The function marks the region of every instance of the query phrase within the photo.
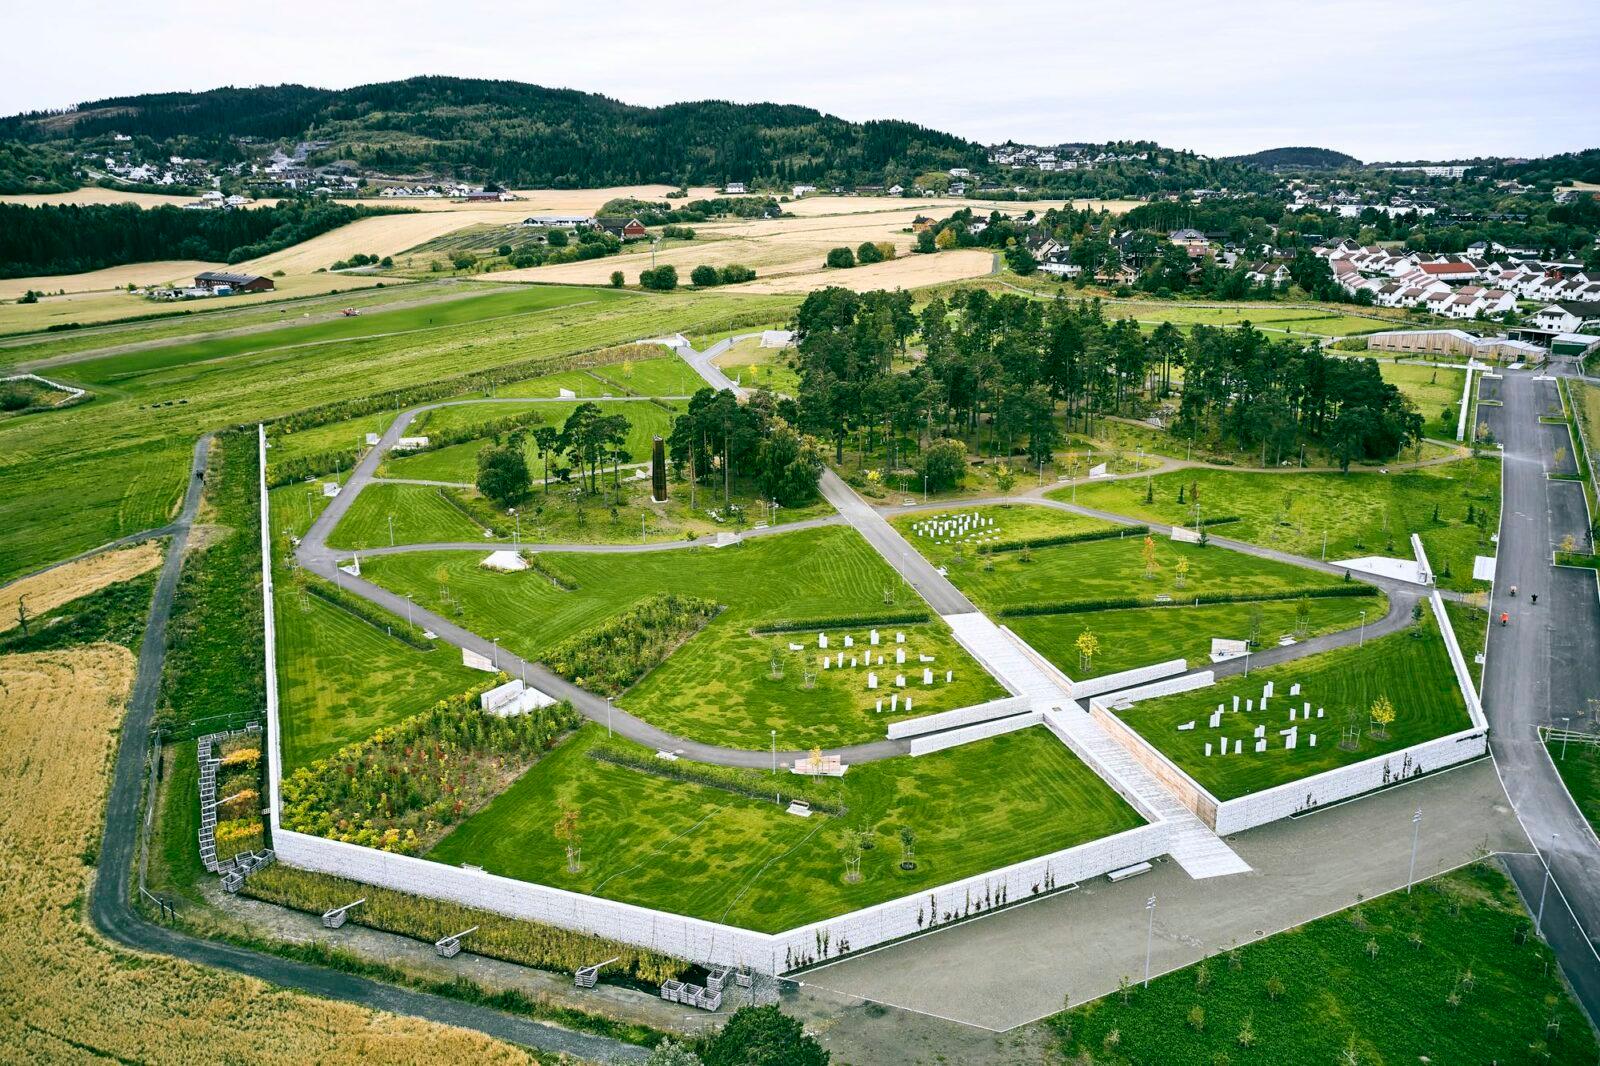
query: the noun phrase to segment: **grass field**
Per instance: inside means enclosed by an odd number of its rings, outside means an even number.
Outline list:
[[[767,626],[787,620],[881,617],[923,607],[857,533],[843,528],[825,528],[759,538],[737,546],[619,555],[545,553],[539,558],[577,588],[564,592],[535,570],[505,575],[481,569],[477,553],[416,553],[363,560],[364,576],[430,607],[533,661],[563,639],[585,632],[642,599],[662,591],[710,598],[728,609],[618,701],[618,705],[666,729],[712,743],[766,749],[776,728],[779,746],[835,745],[881,738],[889,714],[878,715],[865,687],[865,668],[846,669],[839,680],[819,667],[815,628],[767,636],[757,635]],[[879,626],[886,631],[905,629],[911,654],[905,670],[918,714],[944,710],[1004,694],[936,623]],[[831,651],[841,651],[844,632],[864,638],[867,625],[829,625]],[[917,654],[935,654],[938,684],[922,688]],[[889,646],[878,692],[888,705],[894,677],[893,648]],[[779,652],[784,677],[770,678],[772,651]],[[804,689],[804,665],[817,673],[816,688]],[[790,641],[807,645],[806,654],[788,652]],[[944,685],[943,671],[954,670],[955,683]],[[886,589],[895,603],[883,603]]]
[[[590,373],[604,384],[614,386],[615,392],[640,396],[691,396],[702,388],[707,387],[706,382],[682,359],[674,354],[639,360],[631,360],[594,368]]]
[[[605,737],[598,726],[588,725],[440,843],[428,857],[444,862],[481,864],[489,872],[763,931],[777,931],[894,898],[1137,826],[1139,816],[1045,729],[1036,727],[914,759],[907,757],[856,766],[837,781],[805,782],[809,792],[826,791],[848,807],[845,817],[794,818],[776,804],[589,759],[585,749]],[[550,831],[563,807],[580,811],[582,869],[569,875],[563,847]],[[840,846],[850,829],[867,832],[876,846],[862,855],[860,882],[847,884]],[[914,872],[901,871],[897,826],[909,826],[916,835]]]
[[[1147,578],[1144,557],[1145,535],[1133,534],[1126,537],[1032,549],[1029,562],[1020,552],[1005,552],[978,561],[970,557],[949,569],[949,577],[979,605],[1002,613],[1049,604],[1128,606],[1121,601],[1135,599],[1143,603],[1159,603],[1162,596],[1176,602],[1207,594],[1276,595],[1343,584],[1336,576],[1220,548],[1181,543],[1151,535],[1157,569],[1153,578]],[[1188,563],[1188,573],[1179,575],[1180,563]]]
[[[117,375],[119,384],[96,388],[97,399],[68,409],[0,422],[0,528],[7,529],[8,549],[0,559],[0,582],[122,535],[165,523],[180,496],[193,439],[204,430],[283,414],[388,389],[431,383],[506,364],[607,348],[659,332],[666,326],[720,328],[746,320],[770,321],[793,301],[710,293],[648,295],[546,292],[541,298],[570,301],[546,311],[461,324],[448,330],[392,331],[376,315],[348,321],[367,322],[372,332],[364,337],[213,357],[194,352],[163,370],[98,359],[89,365],[97,376]],[[169,348],[150,352],[158,363],[171,359]],[[107,330],[103,339],[113,344],[119,331]],[[505,298],[533,299],[513,289]]]
[[[1494,458],[1464,460],[1402,473],[1256,473],[1208,470],[1181,471],[1154,477],[1154,503],[1145,504],[1146,486],[1141,479],[1078,486],[1077,504],[1164,523],[1194,524],[1192,492],[1181,505],[1177,501],[1179,487],[1200,486],[1202,516],[1236,516],[1241,520],[1215,528],[1218,536],[1251,542],[1315,558],[1320,556],[1325,533],[1329,561],[1372,554],[1411,558],[1408,537],[1414,531],[1421,536],[1441,587],[1470,591],[1473,555],[1490,553],[1487,538],[1499,525],[1499,462]],[[1465,523],[1468,507],[1487,516],[1481,529]],[[1070,499],[1069,489],[1052,490],[1051,498]]]
[[[1445,600],[1445,608],[1460,645],[1475,686],[1481,692],[1485,663],[1475,662],[1477,655],[1486,654],[1486,640],[1489,621],[1489,613],[1486,607],[1477,604]]]
[[[526,1053],[475,1033],[299,994],[162,955],[132,953],[103,940],[83,917],[98,844],[106,789],[125,701],[133,679],[134,656],[121,646],[93,645],[72,651],[3,657],[0,668],[7,678],[7,698],[0,702],[0,839],[0,891],[7,902],[0,923],[0,999],[10,1005],[0,1016],[0,1032],[7,1058],[18,1062],[228,1060],[249,1048],[249,1059],[264,1063],[411,1061],[530,1062]]]
[[[1254,616],[1259,615],[1259,645],[1272,646],[1283,636],[1304,637],[1356,627],[1364,610],[1371,621],[1382,616],[1388,608],[1385,596],[1372,597],[1308,598],[1305,602],[1310,614],[1304,631],[1300,630],[1300,600],[1285,600],[1193,606],[1136,608],[1007,618],[1004,623],[1072,678],[1080,679],[1114,673],[1175,658],[1185,658],[1192,669],[1208,664],[1212,638],[1248,640]],[[1075,643],[1086,630],[1099,640],[1099,649],[1085,669]]]
[[[786,362],[794,354],[792,349],[761,348],[759,336],[738,342],[714,360],[714,364],[745,387],[766,387],[778,393],[792,396],[798,393],[799,376]]]
[[[440,542],[489,541],[488,531],[452,502],[443,489],[435,487],[373,482],[365,487],[327,540],[335,548],[359,549],[386,546],[391,543],[391,529],[394,544]],[[298,528],[299,515],[287,516],[288,528]]]
[[[1121,529],[1116,524],[1037,505],[1021,503],[919,511],[897,515],[889,521],[921,553],[937,564],[945,565],[958,555],[970,557],[983,551],[1003,551],[1038,539]],[[970,533],[947,532],[940,528],[941,524],[963,518],[977,520]]]
[[[1142,702],[1117,714],[1220,800],[1225,801],[1471,727],[1465,704],[1453,675],[1437,625],[1428,614],[1420,624],[1357,648],[1340,649],[1225,679],[1211,687]],[[1325,717],[1302,727],[1297,748],[1287,751],[1277,731],[1290,728],[1289,713],[1307,703],[1325,710]],[[1388,698],[1397,712],[1386,739],[1374,737],[1367,710],[1380,695]],[[1258,701],[1268,680],[1276,689],[1269,712],[1231,712],[1233,695]],[[1243,753],[1206,756],[1205,744],[1224,738],[1245,743]],[[1360,728],[1359,748],[1349,752],[1340,747],[1341,731],[1349,725]],[[1220,730],[1209,729],[1207,720],[1219,702],[1227,708]],[[1268,749],[1254,753],[1252,731],[1265,724]],[[1195,729],[1179,733],[1178,725],[1195,720]],[[1291,684],[1303,686],[1298,697],[1287,696]],[[1309,733],[1319,736],[1315,748],[1309,746]]]
[[[1380,372],[1385,382],[1396,385],[1405,396],[1411,400],[1426,421],[1426,433],[1447,440],[1454,440],[1464,388],[1464,370],[1386,362],[1380,362]],[[1447,419],[1440,418],[1446,410],[1450,413]]]
[[[1117,1066],[1150,1063],[1196,1064],[1249,1063],[1555,1063],[1577,1066],[1595,1061],[1596,1038],[1560,976],[1549,947],[1530,933],[1531,921],[1512,884],[1496,865],[1479,864],[1421,883],[1414,892],[1388,895],[1154,979],[1146,990],[1133,983],[1126,996],[1114,994],[1050,1019],[1063,1059]]]
[[[1562,743],[1553,741],[1548,744],[1549,752],[1563,781],[1579,809],[1596,833],[1600,833],[1600,745],[1567,742],[1564,751]]]

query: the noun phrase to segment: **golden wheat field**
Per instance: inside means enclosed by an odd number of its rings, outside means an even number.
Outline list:
[[[35,616],[118,582],[125,581],[156,568],[162,562],[162,554],[156,541],[147,541],[133,546],[102,553],[67,563],[31,577],[23,578],[0,588],[0,633],[18,626],[18,604],[25,599],[28,615]]]
[[[28,206],[53,205],[86,205],[131,203],[146,207],[169,206],[181,206],[194,201],[195,196],[154,193],[101,188],[97,186],[87,186],[70,192],[58,193],[13,194],[0,196],[0,203]]]
[[[140,955],[108,944],[87,926],[82,910],[90,874],[82,856],[98,836],[113,742],[134,672],[134,656],[117,645],[94,645],[68,651],[0,657],[0,842],[0,1054],[0,1062],[282,1063],[456,1062],[523,1063],[532,1061],[524,1051],[474,1033],[310,997],[164,957]]]
[[[733,287],[729,291],[770,294],[803,293],[829,286],[837,286],[860,292],[879,289],[913,288],[986,275],[992,271],[994,253],[988,250],[965,249],[947,251],[932,255],[905,254],[894,260],[842,270],[826,268],[816,261],[816,269],[770,277]]]

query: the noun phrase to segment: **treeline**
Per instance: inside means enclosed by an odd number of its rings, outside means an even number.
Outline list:
[[[12,140],[84,139],[117,133],[167,142],[182,139],[191,155],[222,160],[238,152],[236,137],[251,136],[273,140],[314,137],[334,142],[322,155],[400,173],[424,169],[465,178],[491,177],[515,186],[584,187],[660,182],[719,183],[730,178],[770,183],[881,180],[891,166],[909,171],[981,164],[982,146],[945,133],[901,121],[851,122],[800,106],[702,101],[654,108],[633,106],[600,95],[515,82],[441,77],[422,77],[334,91],[293,85],[130,96],[82,103],[76,122],[40,122],[28,114],[0,121],[0,137]]]
[[[815,442],[796,429],[803,417],[793,400],[778,398],[765,389],[752,393],[747,402],[740,402],[732,392],[702,388],[690,400],[687,412],[675,419],[667,444],[670,460],[681,477],[685,467],[694,480],[714,488],[720,483],[726,488],[734,477],[753,479],[759,496],[787,507],[801,506],[816,500],[823,461]]]
[[[0,203],[0,278],[85,272],[122,264],[166,260],[240,261],[258,257],[308,239],[371,214],[389,213],[394,209],[344,205],[323,201],[284,200],[275,206],[243,210],[192,211],[168,206],[146,208],[131,204],[25,206]]]
[[[1140,415],[1171,401],[1175,372],[1181,368],[1183,387],[1174,429],[1179,435],[1224,440],[1236,447],[1261,448],[1264,461],[1277,462],[1305,442],[1319,444],[1343,466],[1354,460],[1388,458],[1421,436],[1423,420],[1394,385],[1382,381],[1376,362],[1328,357],[1316,343],[1270,339],[1247,324],[1235,330],[1195,326],[1188,335],[1166,322],[1147,336],[1133,319],[1108,320],[1099,301],[1041,301],[975,289],[932,300],[916,315],[905,294],[828,289],[808,295],[795,316],[800,427],[833,440],[840,459],[848,439],[863,436],[866,447],[913,436],[921,457],[907,460],[890,453],[891,467],[928,467],[931,482],[948,482],[965,437],[999,456],[1026,455],[1030,465],[1050,460],[1061,438],[1060,415]],[[926,356],[906,370],[895,369],[895,356],[918,333]]]
[[[665,202],[652,202],[629,197],[617,198],[606,202],[596,214],[600,216],[618,216],[635,218],[645,226],[666,226],[683,223],[696,223],[719,217],[758,218],[780,217],[784,212],[776,199],[769,197],[748,196],[744,197],[721,197],[691,201],[682,207],[675,207]],[[663,236],[694,238],[692,229],[686,233],[663,232]]]

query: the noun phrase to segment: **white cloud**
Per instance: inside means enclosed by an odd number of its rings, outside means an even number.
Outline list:
[[[789,6],[626,0],[604,4],[418,3],[343,5],[284,0],[273,5],[205,8],[95,3],[85,15],[33,4],[8,13],[9,62],[0,83],[0,113],[61,106],[108,95],[291,81],[336,87],[427,73],[506,78],[600,92],[640,105],[709,98],[805,104],[854,119],[900,117],[980,140],[1064,141],[1143,137],[1216,155],[1294,144],[1322,145],[1371,159],[1549,153],[1600,144],[1600,110],[1586,90],[1600,72],[1600,20],[1584,18],[1570,3],[1529,0],[1510,13],[1500,0],[1399,5],[1376,1],[1194,4],[1191,0],[1150,0],[1133,6],[1040,0],[1002,5],[824,0]]]

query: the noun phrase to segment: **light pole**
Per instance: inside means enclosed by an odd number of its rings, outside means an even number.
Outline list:
[[[1364,633],[1365,617],[1366,611],[1362,610],[1360,613],[1360,622],[1361,620],[1358,642],[1358,647],[1364,646]]]
[[[1564,731],[1560,761],[1564,761],[1569,732],[1568,727],[1570,723],[1570,717],[1563,717]]]
[[[772,754],[772,766],[771,773],[775,776],[777,763],[776,756],[776,745],[775,741],[776,733],[776,729],[769,730],[771,734]]]
[[[520,514],[519,510],[511,507],[510,512],[515,519],[514,546],[520,548]]]
[[[1147,945],[1143,986],[1147,988],[1149,983],[1151,960],[1151,951],[1153,935],[1153,921],[1156,904],[1156,897],[1152,895],[1148,898],[1145,906],[1148,914],[1147,935]]]
[[[393,525],[393,514],[389,514],[387,517],[390,545],[392,548],[395,544]]]
[[[924,503],[926,504],[928,501],[929,475],[925,473],[924,478]]]
[[[413,594],[407,594],[408,614],[407,612],[408,626],[414,626],[413,615]]]
[[[612,736],[612,712],[613,700],[611,696],[607,696],[607,725],[608,737]]]
[[[1411,893],[1414,877],[1415,865],[1422,812],[1420,806],[1415,812],[1412,819],[1413,827],[1413,838],[1407,886],[1407,895]]]
[[[1326,559],[1326,550],[1327,532],[1325,529],[1322,538],[1321,558],[1325,563]]]
[[[1545,875],[1541,891],[1540,899],[1536,917],[1536,934],[1542,937],[1542,919],[1546,896],[1551,878],[1551,870],[1549,860],[1545,859]],[[1553,852],[1558,833],[1552,832],[1550,849]]]
[[[493,650],[493,664],[496,670],[498,670],[498,638],[493,638],[492,642]]]

